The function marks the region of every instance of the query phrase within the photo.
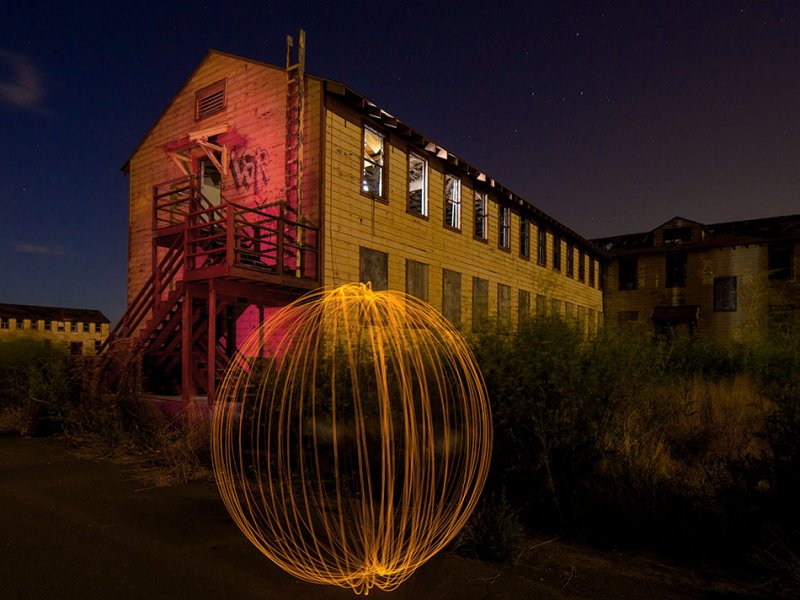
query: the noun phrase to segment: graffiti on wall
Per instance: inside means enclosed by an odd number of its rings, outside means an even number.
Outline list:
[[[245,190],[256,193],[265,188],[269,182],[268,169],[269,153],[260,147],[254,149],[232,150],[230,157],[230,170],[233,175],[234,185],[238,191]]]

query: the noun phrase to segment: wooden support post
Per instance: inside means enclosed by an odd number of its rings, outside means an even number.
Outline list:
[[[187,285],[184,294],[182,309],[181,334],[181,398],[184,406],[188,405],[194,395],[194,389],[192,378],[192,370],[194,366],[192,359],[192,295]]]
[[[207,400],[209,407],[213,406],[215,399],[216,367],[216,307],[217,303],[216,298],[216,290],[214,280],[211,280],[209,284],[208,303],[208,332],[207,355]]]

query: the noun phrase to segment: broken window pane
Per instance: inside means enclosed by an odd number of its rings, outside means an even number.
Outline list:
[[[384,137],[380,134],[369,128],[365,127],[363,139],[363,162],[362,185],[362,192],[375,195],[383,198],[383,184],[384,178],[383,174],[384,164]]]
[[[410,212],[424,216],[428,215],[428,188],[427,184],[428,176],[428,162],[413,153],[409,154],[408,171],[408,208]]]
[[[478,192],[475,196],[474,207],[474,236],[481,239],[487,239],[487,224],[488,202],[486,194]]]
[[[445,175],[445,188],[444,192],[445,200],[445,225],[457,229],[461,229],[461,208],[460,179],[451,175]]]

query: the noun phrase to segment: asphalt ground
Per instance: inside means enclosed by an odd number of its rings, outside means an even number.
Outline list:
[[[314,599],[353,599],[352,591],[303,582],[283,572],[251,546],[228,515],[211,481],[170,487],[146,487],[131,465],[77,457],[65,441],[54,438],[36,439],[0,436],[0,600],[66,600],[187,599],[196,600],[305,598]],[[756,597],[762,592],[757,583],[696,566],[679,566],[650,555],[596,550],[582,545],[534,539],[515,565],[503,566],[472,560],[445,551],[434,557],[389,597],[393,599],[506,599],[721,598]],[[388,597],[386,592],[373,589],[369,597]]]

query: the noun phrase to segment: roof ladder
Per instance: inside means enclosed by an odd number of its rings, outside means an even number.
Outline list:
[[[303,183],[302,170],[303,144],[304,88],[305,46],[305,31],[301,29],[298,36],[297,61],[293,63],[293,53],[294,41],[292,36],[287,36],[286,64],[286,125],[285,148],[285,187],[286,215],[290,221],[300,222],[302,211],[302,187]],[[301,258],[302,254],[299,250],[302,245],[302,227],[291,228],[287,227],[285,231],[288,243],[298,247],[293,263],[295,275],[299,277],[302,272]]]

